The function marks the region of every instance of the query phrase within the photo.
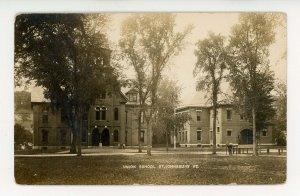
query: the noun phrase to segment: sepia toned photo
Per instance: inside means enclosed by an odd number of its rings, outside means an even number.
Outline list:
[[[14,80],[14,172],[16,184],[24,185],[225,185],[248,185],[281,184],[286,183],[287,141],[287,19],[285,13],[274,12],[212,13],[104,13],[74,14],[49,13],[20,14],[15,17]]]

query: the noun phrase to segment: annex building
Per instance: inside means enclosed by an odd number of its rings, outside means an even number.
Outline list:
[[[177,142],[180,146],[184,147],[195,146],[211,146],[213,143],[213,137],[212,133],[213,127],[213,110],[211,105],[207,103],[205,96],[201,95],[198,93],[191,101],[192,104],[183,106],[176,108],[175,114],[188,113],[191,118],[177,134]],[[223,146],[230,143],[237,145],[246,144],[253,144],[253,138],[252,129],[251,125],[247,119],[245,119],[244,115],[235,110],[232,104],[225,103],[220,105],[217,109],[216,130],[216,140],[217,146]],[[266,129],[258,130],[258,140],[259,144],[264,145],[269,145],[274,144],[272,131],[272,127],[270,126]],[[195,103],[195,99],[203,101]]]
[[[132,89],[125,93],[120,92],[114,93],[103,93],[100,98],[96,100],[95,104],[91,107],[88,113],[84,117],[82,123],[82,148],[105,146],[117,146],[124,143],[127,146],[138,146],[138,101],[137,91]],[[32,95],[31,99],[33,114],[34,144],[34,149],[69,148],[72,140],[72,136],[70,128],[66,124],[63,110],[54,110],[50,108],[49,101],[37,96]],[[147,138],[143,128],[141,131],[141,141],[143,146]],[[142,128],[146,126],[142,121]]]

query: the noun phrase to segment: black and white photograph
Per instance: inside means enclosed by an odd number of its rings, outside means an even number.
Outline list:
[[[237,185],[283,185],[287,179],[287,149],[287,131],[287,14],[283,12],[259,12],[154,12],[38,13],[21,12],[16,15],[14,25],[14,137],[13,146],[15,183],[21,185]]]

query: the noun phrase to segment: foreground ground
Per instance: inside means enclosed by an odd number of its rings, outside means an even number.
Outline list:
[[[84,156],[80,157],[74,156],[66,156],[54,157],[50,156],[32,157],[15,157],[15,178],[17,183],[22,184],[273,184],[284,183],[286,179],[286,157],[266,156],[254,157],[249,155],[237,156],[228,156],[197,154],[155,154],[150,157],[144,154],[134,154],[130,155],[106,155]]]

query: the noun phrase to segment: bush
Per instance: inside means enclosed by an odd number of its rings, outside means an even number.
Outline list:
[[[285,132],[281,131],[278,133],[276,140],[277,142],[278,147],[279,146],[286,146],[286,136]]]
[[[18,124],[15,124],[14,127],[14,139],[15,149],[24,149],[30,146],[33,142],[33,135],[29,130],[25,129],[22,125]]]

